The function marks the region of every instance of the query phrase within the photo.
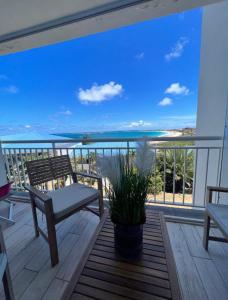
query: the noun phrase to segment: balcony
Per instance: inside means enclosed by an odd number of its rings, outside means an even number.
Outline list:
[[[144,1],[140,0],[110,1],[72,1],[57,3],[51,0],[39,5],[34,1],[23,1],[19,4],[14,1],[2,5],[0,41],[0,54],[8,54],[80,37],[183,11],[180,21],[184,19],[184,11],[203,5],[202,34],[199,84],[198,88],[197,133],[202,137],[192,138],[183,137],[176,140],[162,138],[150,141],[154,144],[156,162],[147,199],[147,215],[164,213],[166,226],[174,258],[182,299],[228,299],[228,244],[211,241],[208,253],[202,248],[203,214],[205,206],[207,185],[227,185],[227,135],[227,79],[228,75],[227,60],[228,41],[227,36],[227,1],[212,0],[188,1]],[[42,237],[35,239],[29,198],[23,187],[28,181],[26,161],[55,156],[69,154],[74,170],[96,173],[95,163],[97,156],[125,154],[130,162],[135,152],[135,140],[111,140],[123,144],[120,146],[106,147],[102,145],[95,147],[94,143],[105,142],[97,140],[70,140],[28,141],[0,141],[0,148],[4,154],[8,179],[13,181],[13,194],[10,199],[15,201],[14,214],[15,224],[4,228],[4,235],[15,297],[17,299],[72,299],[175,299],[170,285],[171,279],[164,263],[167,257],[158,254],[162,247],[160,229],[154,220],[150,220],[146,226],[147,244],[156,250],[146,249],[144,265],[130,270],[125,270],[121,261],[117,259],[115,265],[110,267],[112,252],[107,245],[113,245],[112,229],[107,226],[104,240],[107,244],[92,252],[92,256],[104,258],[97,269],[86,263],[95,240],[103,225],[96,216],[87,211],[82,211],[56,226],[60,258],[60,263],[51,269],[48,248]],[[70,178],[64,178],[41,186],[46,191],[70,184]],[[160,288],[160,284],[147,284],[153,279],[146,272],[156,274],[155,282],[166,282],[166,287]],[[222,194],[214,193],[212,201],[216,203],[222,203],[226,200]],[[108,201],[109,181],[103,178],[105,200]],[[1,117],[10,112],[8,99],[3,100],[7,110],[1,109]],[[41,213],[38,217],[44,233],[47,227]],[[154,263],[154,257],[159,257],[164,269],[158,271],[159,266]],[[30,97],[28,115],[22,118],[27,122],[30,112],[35,112],[29,107],[34,98]],[[219,231],[213,226],[211,234],[220,235]],[[83,183],[94,186],[94,182],[81,179]],[[4,299],[3,288],[0,286],[0,299]],[[12,74],[16,72],[19,68],[14,64]],[[122,276],[125,280],[125,284],[119,282]],[[189,45],[195,43],[191,36]],[[178,71],[173,79],[178,81]],[[20,108],[24,110],[24,104],[20,102]],[[85,265],[88,273],[82,272]],[[3,167],[0,160],[0,172]],[[99,274],[100,278],[95,278],[95,274]],[[181,143],[172,145],[173,141]],[[104,273],[109,274],[102,279]],[[155,238],[150,238],[153,232]],[[57,109],[56,101],[53,106]],[[187,105],[184,110],[188,112]]]
[[[97,156],[121,154],[127,155],[130,161],[134,154],[136,140],[116,140],[112,142],[122,142],[122,146],[105,147],[92,145],[103,141],[74,140],[70,143],[65,141],[53,140],[49,141],[2,141],[2,147],[6,162],[6,167],[9,179],[14,181],[14,194],[12,198],[15,202],[15,218],[16,224],[5,229],[4,234],[16,299],[67,299],[72,293],[72,299],[88,297],[87,292],[99,288],[86,284],[84,293],[78,295],[77,289],[73,289],[77,282],[79,273],[100,226],[99,219],[88,211],[82,211],[61,223],[57,227],[57,234],[60,256],[60,262],[55,268],[51,268],[48,247],[42,237],[35,239],[33,227],[31,210],[27,193],[23,190],[23,184],[28,183],[27,171],[25,161],[33,159],[39,159],[47,157],[68,154],[75,170],[96,173],[95,163]],[[210,242],[209,253],[205,251],[202,245],[203,224],[203,209],[205,205],[205,191],[208,184],[218,185],[220,179],[222,151],[219,137],[201,138],[192,137],[164,138],[150,139],[154,146],[156,164],[151,188],[154,192],[148,194],[147,211],[163,211],[177,271],[182,299],[227,299],[228,291],[228,267],[227,263],[228,245],[216,242]],[[71,182],[66,177],[64,180],[54,181],[42,188],[49,189],[54,189]],[[105,288],[98,292],[103,297],[111,293],[114,298],[118,299],[122,295],[115,292],[118,286],[110,290],[105,290],[106,285],[102,284]],[[104,188],[103,194],[107,196],[109,185],[107,178],[103,178]],[[161,172],[160,191],[157,190],[157,180],[158,172]],[[45,231],[46,224],[40,213],[39,220],[41,226]],[[171,191],[166,189],[168,179],[171,187]],[[217,194],[212,201],[219,202],[219,198]],[[178,145],[165,144],[168,142],[182,143]],[[104,258],[109,252],[104,246]],[[94,181],[83,182],[94,186]],[[213,227],[212,232],[218,234],[218,230]],[[184,142],[192,145],[183,146]],[[200,194],[204,196],[199,199]]]

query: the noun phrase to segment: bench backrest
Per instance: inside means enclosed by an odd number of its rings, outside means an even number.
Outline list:
[[[63,177],[67,175],[72,175],[73,171],[69,156],[67,155],[61,155],[63,156],[59,156],[43,159],[33,160],[31,161],[27,161],[26,164],[27,169],[30,182],[31,185],[34,186],[50,181]]]

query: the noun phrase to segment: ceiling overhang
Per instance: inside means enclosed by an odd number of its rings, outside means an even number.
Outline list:
[[[112,0],[82,0],[78,1],[72,0],[47,0],[42,2],[35,0],[29,0],[19,1],[15,0],[7,1],[2,0],[0,3],[1,7],[0,14],[0,54],[7,54],[42,46],[84,36],[116,28],[159,17],[218,2],[220,0],[129,0],[114,1]]]

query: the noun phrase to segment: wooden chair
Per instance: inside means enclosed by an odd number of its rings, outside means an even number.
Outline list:
[[[208,250],[208,246],[209,240],[217,241],[222,242],[228,242],[228,205],[218,204],[213,204],[212,202],[212,198],[213,192],[219,192],[228,193],[228,188],[220,187],[216,187],[208,186],[207,189],[207,201],[205,213],[204,233],[203,240],[203,245],[206,250]],[[214,222],[224,235],[224,238],[220,237],[210,236],[210,230],[211,220],[215,221]]]
[[[33,217],[36,237],[40,234],[44,237],[49,244],[50,253],[52,266],[55,266],[59,262],[55,225],[80,210],[86,208],[96,214],[98,214],[86,206],[97,200],[99,201],[99,213],[100,219],[103,214],[104,210],[103,206],[102,179],[101,177],[91,174],[86,174],[77,172],[73,172],[69,156],[67,155],[63,155],[45,159],[35,160],[27,162],[27,169],[30,182],[30,186],[25,186],[30,194]],[[37,186],[47,182],[68,176],[71,175],[73,180],[73,184],[50,192],[44,192],[38,189]],[[78,183],[77,177],[78,175],[86,177],[92,178],[98,181],[98,190],[85,185]],[[36,209],[38,209],[46,216],[47,230],[47,236],[38,225],[37,213]]]
[[[5,295],[6,300],[13,300],[14,298],[14,297],[11,280],[8,263],[4,241],[1,225],[0,227],[0,279],[2,280],[4,289]]]

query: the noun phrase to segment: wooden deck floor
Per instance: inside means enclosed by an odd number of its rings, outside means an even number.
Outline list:
[[[180,299],[180,294],[175,265],[171,250],[166,227],[164,220],[163,214],[148,210],[146,224],[144,224],[143,240],[143,252],[141,257],[133,261],[128,261],[116,254],[114,247],[114,232],[113,224],[108,216],[95,242],[91,252],[78,280],[71,297],[71,300],[82,299],[98,299],[102,300],[109,299],[133,299],[137,300],[146,299],[156,300],[169,299]]]
[[[71,281],[84,253],[96,230],[99,223],[99,218],[90,212],[86,211],[82,211],[76,214],[57,225],[57,236],[59,249],[60,263],[55,267],[51,269],[48,245],[42,237],[34,238],[34,233],[31,209],[29,204],[17,203],[15,209],[15,224],[7,228],[3,231],[8,255],[10,270],[13,282],[13,287],[16,299],[26,300],[39,299],[60,299]],[[44,230],[46,226],[44,222],[39,214],[39,221]],[[2,287],[1,286],[0,299],[4,299]]]
[[[58,240],[60,252],[60,263],[55,268],[51,268],[47,244],[42,237],[35,240],[30,205],[26,204],[18,203],[15,208],[15,216],[16,224],[5,229],[4,233],[10,265],[16,299],[53,299],[57,300],[61,298],[64,292],[72,283],[71,279],[80,262],[85,249],[98,226],[99,221],[96,216],[88,212],[81,212],[58,225]],[[167,223],[168,231],[176,263],[183,299],[190,300],[200,299],[205,300],[228,300],[228,244],[213,242],[209,242],[209,252],[207,253],[202,246],[202,227],[184,224],[174,223]],[[0,299],[4,299],[1,289],[0,294]],[[41,215],[39,220],[43,221]],[[213,229],[214,233],[218,231]]]
[[[173,251],[178,272],[178,275],[181,286],[182,294],[184,300],[228,300],[228,244],[211,241],[209,241],[209,252],[205,251],[202,245],[203,229],[201,226],[196,226],[184,224],[172,223],[167,223],[168,231]],[[212,229],[212,234],[221,235],[217,229]]]

